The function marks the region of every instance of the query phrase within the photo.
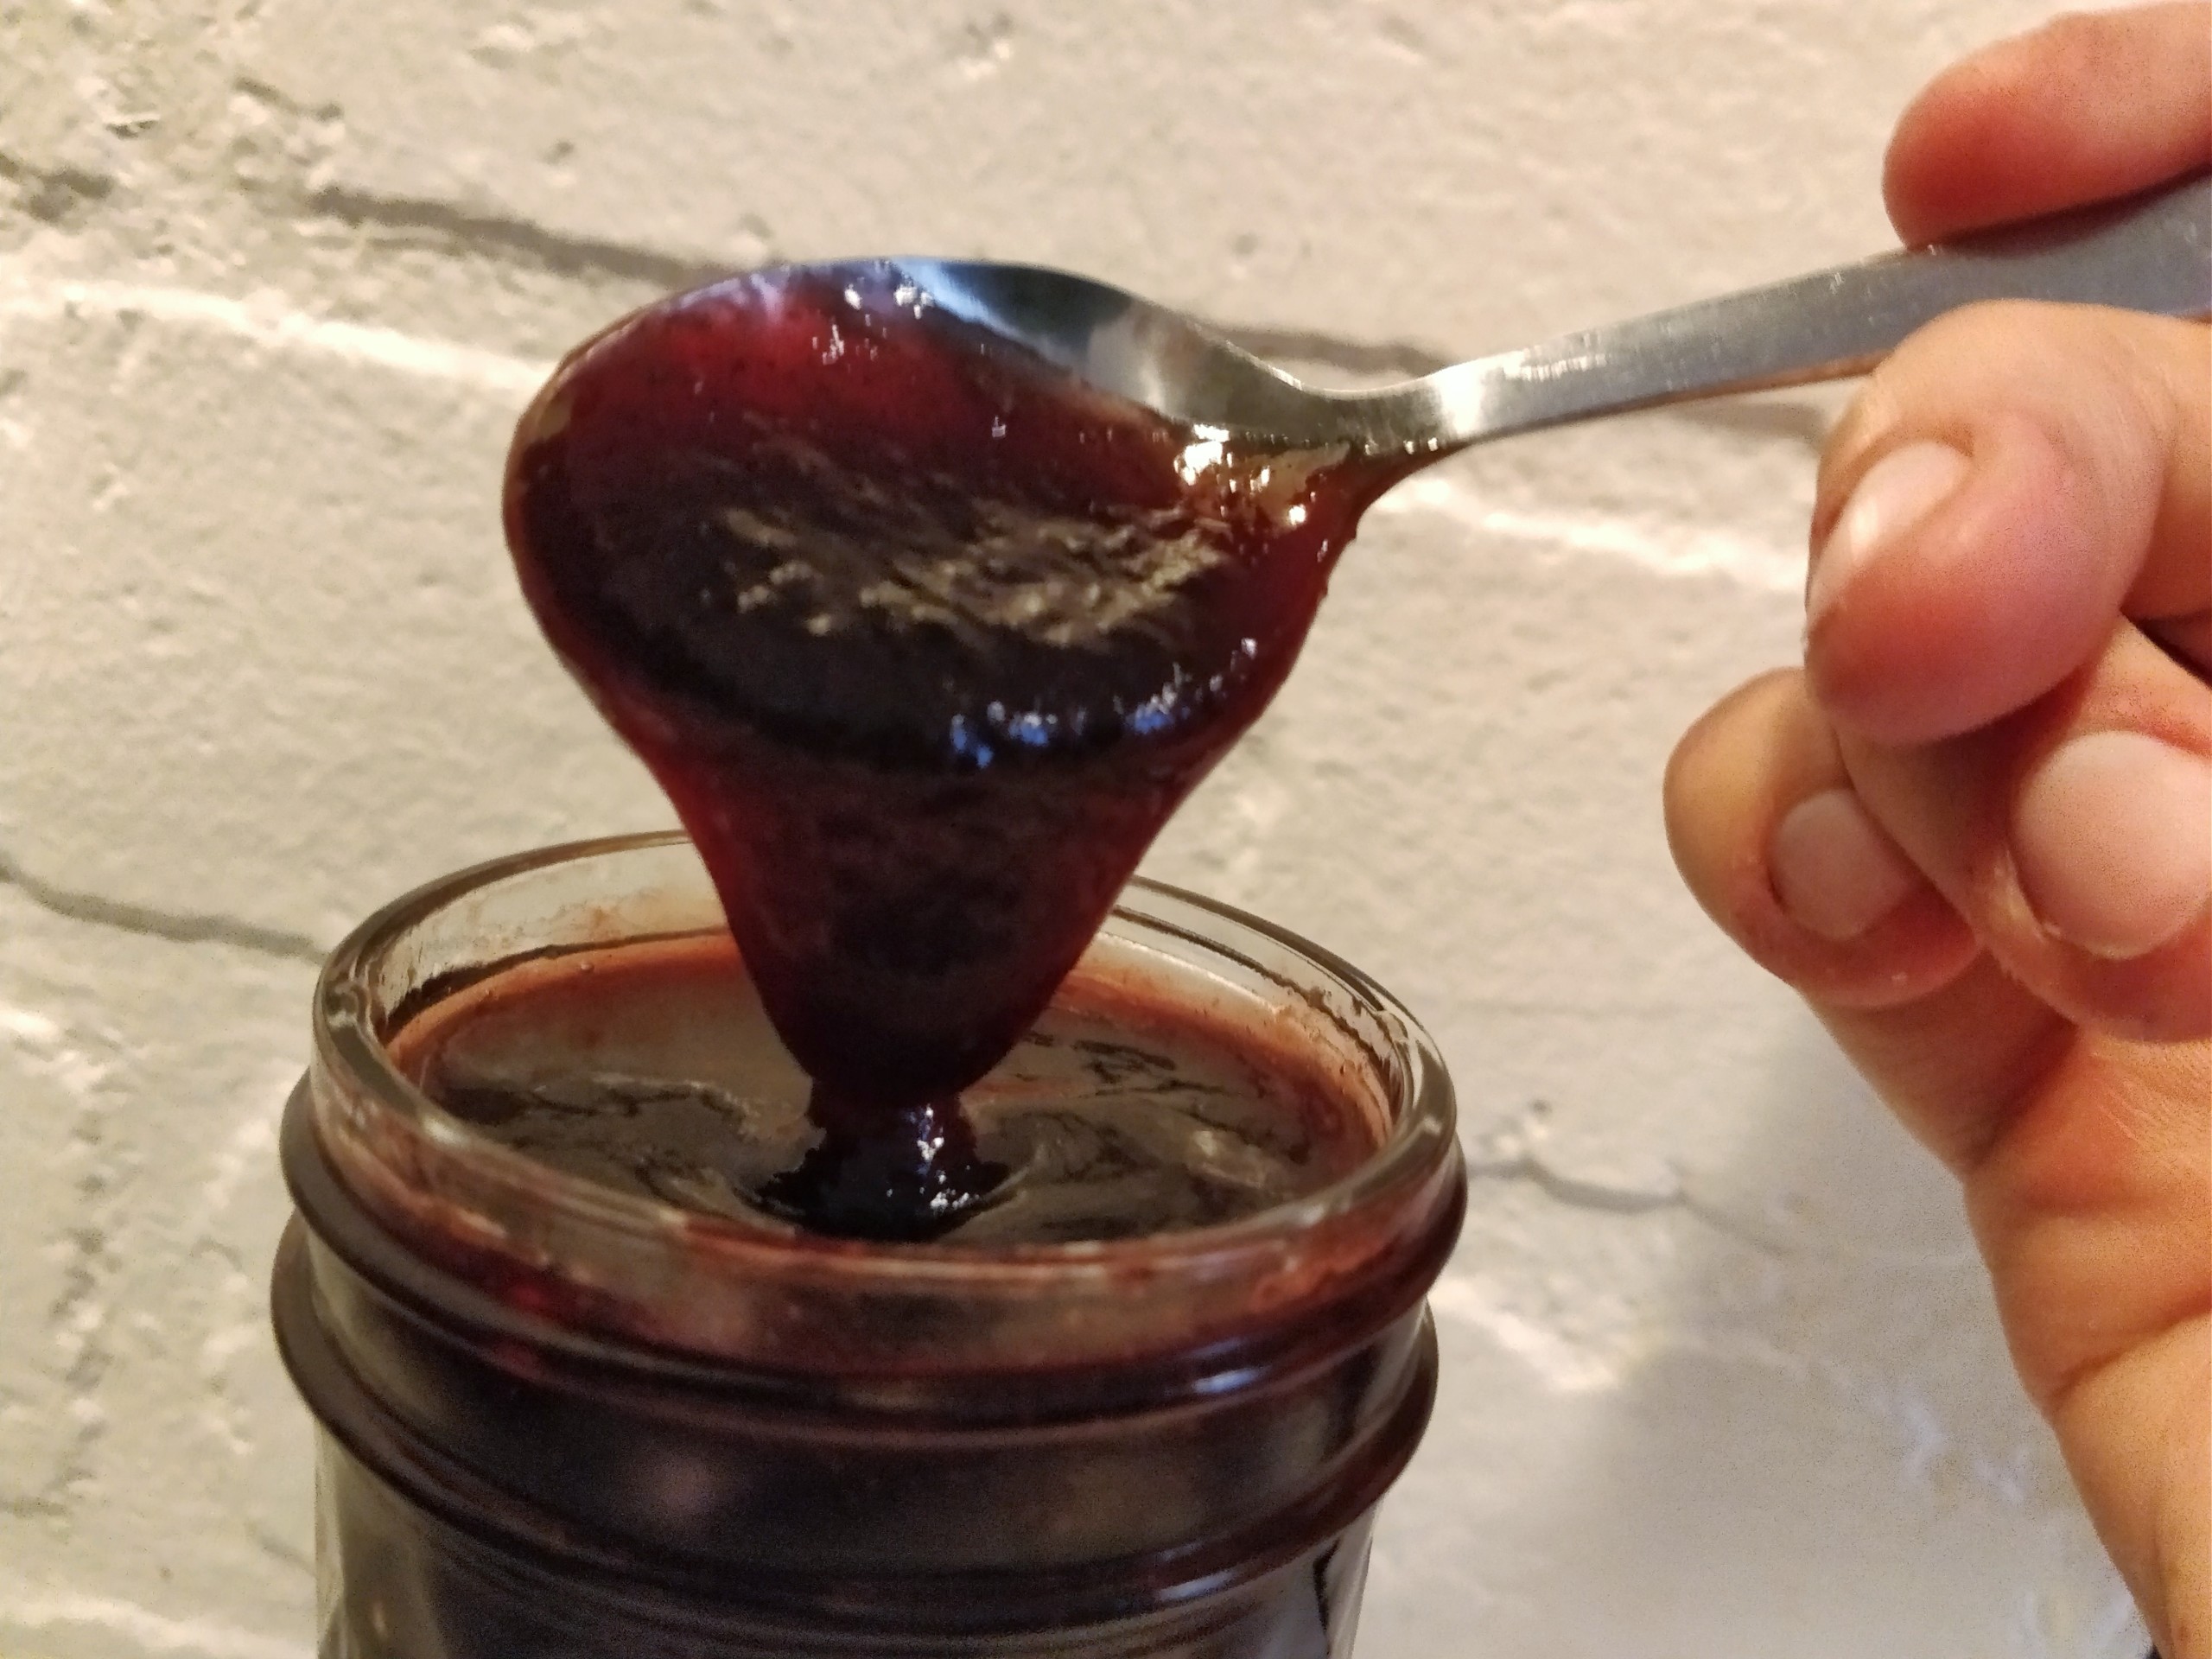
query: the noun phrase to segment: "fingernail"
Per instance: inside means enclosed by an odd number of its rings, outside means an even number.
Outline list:
[[[2071,739],[2044,760],[2021,791],[2014,808],[2012,851],[2024,894],[2050,931],[2096,956],[2120,961],[2142,956],[2176,937],[2212,903],[2212,762],[2141,733],[2107,730]]]
[[[1868,816],[1851,789],[1835,788],[1811,797],[1791,809],[1777,824],[1769,849],[1770,877],[1783,908],[1800,926],[1838,944],[1858,938],[1897,907],[1918,883],[1919,877]]]
[[[1874,464],[1858,483],[1813,563],[1806,591],[1808,628],[1830,609],[1847,584],[1887,546],[1923,519],[1956,490],[1971,467],[1967,456],[1955,448],[1931,441],[1918,441],[1901,446]]]

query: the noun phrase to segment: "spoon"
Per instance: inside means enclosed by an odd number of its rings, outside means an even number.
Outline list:
[[[1915,251],[1897,252],[1453,365],[1424,377],[1372,390],[1334,391],[1304,385],[1186,315],[1093,279],[1050,269],[976,261],[894,260],[895,267],[943,309],[1021,346],[1072,377],[1180,422],[1293,449],[1347,444],[1357,453],[1440,455],[1483,441],[1634,409],[1862,374],[1923,323],[1969,302],[2004,299],[2089,303],[2183,317],[2212,316],[2212,174],[2134,197]]]
[[[1265,708],[1290,671],[1363,510],[1394,482],[1445,452],[1506,433],[1675,399],[1853,372],[1942,310],[1995,296],[2094,301],[2194,315],[2212,310],[2212,185],[2201,180],[2127,205],[1834,272],[1475,362],[1378,392],[1312,390],[1178,314],[1080,276],[1005,265],[894,261],[771,267],[650,304],[571,353],[519,423],[505,486],[507,526],[524,594],[554,645],[668,791],[709,868],[769,1018],[818,1087],[817,1118],[902,1135],[894,1230],[923,1232],[966,1201],[973,1170],[936,1168],[949,1100],[998,1060],[1047,1003],[1167,816]],[[886,1160],[839,1155],[781,1195],[819,1219],[863,1179],[881,1198]]]

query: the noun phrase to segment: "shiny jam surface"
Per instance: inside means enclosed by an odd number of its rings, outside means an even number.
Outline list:
[[[995,1065],[1044,1007],[1169,813],[1266,705],[1290,668],[1359,512],[1389,479],[1375,463],[1333,454],[1242,454],[1224,438],[1081,388],[1001,339],[938,312],[886,266],[849,281],[797,270],[736,278],[647,308],[574,353],[521,422],[509,467],[506,524],[524,591],[556,649],[664,785],[708,865],[771,1020],[828,1096],[907,1108],[948,1096]]]
[[[959,1135],[962,1143],[899,1160],[895,1135],[849,1135],[809,1110],[810,1084],[773,1039],[752,981],[726,938],[648,943],[520,965],[441,1001],[393,1035],[389,1047],[402,1070],[449,1113],[493,1139],[573,1175],[704,1214],[798,1223],[843,1232],[983,1245],[1043,1244],[1140,1236],[1220,1224],[1305,1195],[1348,1173],[1373,1152],[1380,1130],[1339,1088],[1199,1016],[1139,1001],[1080,972],[992,1071],[969,1088],[949,1123],[922,1118],[908,1133]],[[918,1166],[956,1185],[945,1198],[897,1189]]]

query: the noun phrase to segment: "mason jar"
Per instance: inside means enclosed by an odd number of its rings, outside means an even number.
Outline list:
[[[1076,972],[1207,1020],[1321,1080],[1369,1128],[1372,1148],[1351,1173],[1299,1198],[1225,1223],[1129,1238],[1048,1244],[867,1243],[667,1205],[543,1165],[440,1109],[397,1066],[387,1045],[409,1020],[515,964],[723,931],[712,887],[680,836],[591,842],[510,858],[439,880],[373,916],[332,955],[316,989],[312,1062],[286,1113],[281,1156],[296,1208],[276,1259],[272,1306],[281,1351],[319,1427],[318,1554],[322,1659],[1341,1659],[1351,1652],[1374,1508],[1414,1450],[1433,1398],[1437,1351],[1422,1300],[1452,1247],[1465,1198],[1449,1080],[1430,1041],[1401,1006],[1356,969],[1268,924],[1156,884],[1135,882]]]

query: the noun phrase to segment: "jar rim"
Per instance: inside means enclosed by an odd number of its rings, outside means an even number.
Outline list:
[[[380,1005],[379,977],[396,950],[441,914],[499,886],[565,864],[689,850],[683,834],[671,830],[569,842],[486,861],[431,881],[381,907],[350,932],[327,957],[315,989],[313,1092],[316,1135],[344,1184],[384,1222],[413,1234],[426,1218],[415,1201],[439,1193],[448,1227],[458,1192],[480,1201],[466,1230],[496,1254],[504,1247],[500,1223],[520,1205],[554,1205],[563,1213],[569,1242],[587,1235],[618,1252],[681,1245],[718,1271],[752,1272],[893,1296],[1011,1298],[1088,1281],[1171,1278],[1187,1283],[1280,1274],[1285,1260],[1367,1215],[1409,1207],[1435,1223],[1423,1191],[1456,1184],[1459,1164],[1452,1085],[1435,1044],[1404,1006],[1361,969],[1293,932],[1216,900],[1142,877],[1133,878],[1102,930],[1102,938],[1160,943],[1271,979],[1332,1022],[1367,1053],[1389,1094],[1383,1140],[1355,1169],[1312,1192],[1226,1222],[1130,1238],[1041,1243],[879,1243],[825,1237],[779,1222],[702,1214],[556,1170],[499,1142],[443,1109],[402,1072],[384,1046],[392,1010]],[[1355,1010],[1388,1046],[1387,1054],[1321,1006],[1325,993]],[[712,1332],[658,1333],[681,1348],[725,1348]],[[721,930],[718,908],[711,928],[626,936],[632,941]],[[524,1255],[543,1254],[541,1240],[519,1246]]]

